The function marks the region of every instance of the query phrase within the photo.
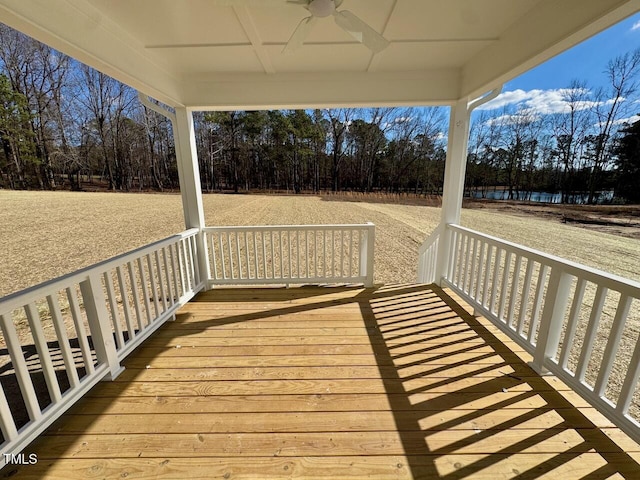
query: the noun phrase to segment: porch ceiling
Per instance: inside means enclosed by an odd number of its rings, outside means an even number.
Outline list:
[[[344,0],[341,9],[349,9],[390,40],[390,47],[375,55],[337,27],[331,19],[320,19],[304,46],[289,56],[281,53],[291,33],[307,12],[304,8],[279,0],[254,1],[232,7],[219,0],[0,0],[0,20],[170,105],[203,108],[260,108],[387,104],[449,104],[461,98],[482,94],[486,91],[640,10],[640,0]]]

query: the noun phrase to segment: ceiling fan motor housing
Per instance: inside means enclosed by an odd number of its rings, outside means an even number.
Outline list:
[[[335,4],[333,0],[312,0],[307,7],[309,11],[313,16],[318,17],[327,17],[331,15],[335,12]]]

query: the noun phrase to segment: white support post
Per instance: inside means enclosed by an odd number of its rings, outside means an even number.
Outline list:
[[[197,228],[201,230],[201,234],[196,237],[198,263],[200,274],[206,277],[199,279],[200,283],[204,281],[206,290],[210,275],[209,270],[208,251],[204,242],[202,231],[205,225],[201,185],[198,162],[193,117],[192,112],[183,107],[175,107],[175,120],[173,126],[181,194],[186,228]]]
[[[463,197],[467,158],[467,152],[470,123],[470,111],[468,107],[468,101],[466,98],[457,102],[451,110],[445,171],[441,216],[441,227],[450,224],[459,224]],[[443,227],[438,249],[435,276],[435,282],[439,285],[448,267],[451,250],[451,238],[450,231]]]
[[[107,364],[109,368],[109,375],[104,379],[109,380],[114,380],[124,369],[119,362],[114,336],[110,325],[109,314],[106,307],[105,298],[101,280],[99,275],[93,274],[86,280],[80,283],[80,287],[93,345],[95,350],[97,359],[99,363]]]
[[[464,190],[471,114],[474,109],[496,98],[502,90],[502,85],[470,103],[468,98],[459,99],[451,109],[445,172],[440,226],[443,228],[439,241],[434,279],[435,283],[441,286],[442,280],[449,268],[451,250],[452,233],[446,228],[446,224],[459,224],[460,220]]]
[[[546,360],[555,356],[559,347],[560,339],[562,331],[564,318],[568,303],[572,280],[571,276],[556,266],[552,269],[545,297],[545,301],[540,324],[533,361],[531,365],[533,369],[540,374],[547,373],[545,365]]]
[[[367,222],[368,228],[363,232],[362,243],[360,251],[360,275],[366,277],[364,285],[367,289],[373,287],[374,283],[374,261],[375,239],[375,225],[371,222]]]

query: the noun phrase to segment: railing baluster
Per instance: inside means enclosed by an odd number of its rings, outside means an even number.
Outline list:
[[[4,335],[7,350],[8,350],[16,376],[29,417],[33,421],[37,421],[42,415],[33,384],[24,356],[18,336],[12,318],[8,318],[4,315],[0,315],[0,327]]]
[[[147,266],[149,277],[149,284],[150,292],[153,296],[154,309],[156,318],[160,316],[160,309],[159,304],[157,286],[156,281],[156,273],[153,268],[153,263],[151,259],[151,255],[150,254],[146,256],[147,262]],[[160,277],[159,271],[157,273]]]
[[[531,259],[527,259],[527,266],[525,271],[525,275],[524,279],[522,296],[521,296],[519,316],[517,332],[520,336],[523,336],[525,324],[525,320],[528,306],[529,302],[529,297],[531,285],[532,276],[533,272],[533,262]]]
[[[322,247],[323,253],[323,267],[322,276],[327,276],[328,267],[327,264],[328,264],[327,259],[327,231],[323,229],[323,243]]]
[[[311,256],[309,253],[309,231],[308,229],[304,231],[304,252],[306,261],[305,262],[305,269],[304,267],[305,278],[309,278],[311,275],[311,266],[310,264],[311,260]]]
[[[586,283],[583,278],[578,278],[576,285],[570,310],[568,322],[559,361],[559,365],[563,370],[567,370],[569,355],[574,342],[576,330],[578,323],[580,308],[582,304],[585,290]]]
[[[128,267],[130,282],[134,308],[136,315],[138,329],[140,332],[143,328],[143,322],[137,284],[135,277],[135,273],[134,268],[133,261],[129,261],[127,265]]]
[[[240,242],[239,238],[240,232],[235,232],[235,236],[236,250],[238,262],[237,263],[238,270],[238,274],[237,278],[241,279],[243,278],[242,273],[243,269],[242,262],[240,247]]]
[[[226,233],[226,238],[229,254],[228,261],[229,259],[230,277],[232,279],[236,279],[236,268],[234,265],[233,253],[233,249],[231,241],[230,233],[228,230]]]
[[[593,349],[595,339],[606,295],[608,290],[601,285],[598,285],[584,339],[581,352],[579,358],[575,376],[580,383],[584,383],[586,371]]]
[[[628,368],[626,373],[615,409],[617,412],[623,415],[628,415],[630,406],[633,400],[634,395],[638,382],[640,379],[640,338],[638,338],[631,358],[628,364]]]
[[[469,295],[473,298],[475,298],[474,286],[476,278],[477,258],[480,245],[480,240],[473,237],[473,246],[471,256],[471,262],[470,275],[469,275],[467,291]]]
[[[47,343],[45,339],[40,317],[36,305],[31,301],[25,308],[27,318],[43,372],[44,378],[50,395],[53,402],[58,402],[61,398],[61,393],[51,358]]]
[[[318,243],[317,241],[318,231],[314,230],[313,233],[313,245],[314,243],[313,252],[313,259],[314,277],[317,278],[318,276],[318,265],[320,258],[320,256],[318,250]]]
[[[215,235],[214,233],[211,233],[209,237],[209,242],[211,250],[211,259],[213,266],[213,270],[214,280],[221,279],[218,270],[218,257],[216,252]]]
[[[218,240],[220,248],[221,265],[223,278],[224,279],[226,280],[228,278],[227,274],[226,263],[226,254],[225,254],[223,237],[222,233],[218,235]],[[182,272],[182,268],[180,268],[181,273]]]
[[[296,229],[296,273],[298,274],[298,278],[303,278],[300,274],[300,231]]]
[[[70,344],[61,311],[57,295],[48,295],[47,300],[58,342],[58,343],[70,386],[72,389],[78,386],[79,380]]]
[[[488,246],[487,242],[482,242],[480,246],[478,261],[477,272],[475,284],[474,289],[475,293],[474,297],[478,299],[481,298],[480,293],[481,283],[483,279],[483,274],[484,260]]]
[[[126,286],[126,282],[124,274],[122,270],[122,266],[118,266],[116,269],[119,287],[121,296],[121,300],[123,307],[124,316],[128,331],[128,341],[135,337],[135,330],[134,326],[132,322],[132,313],[130,308],[128,296]]]
[[[353,229],[351,230],[350,231],[350,239],[349,260],[349,277],[353,277],[354,252],[354,237],[353,233],[354,233]]]
[[[141,325],[143,328],[151,324],[152,322],[151,310],[149,298],[149,293],[147,289],[147,281],[141,256],[137,260],[139,275],[141,282],[140,286],[144,304],[145,308],[145,314],[147,321],[146,325]]]
[[[77,296],[75,288],[67,287],[66,292],[72,316],[73,321],[81,351],[86,374],[90,374],[94,372],[95,368],[90,347],[88,342],[87,333],[85,329],[83,320],[81,315]]]
[[[288,254],[288,278],[291,279],[293,278],[292,267],[292,253],[291,234],[291,230],[287,230],[287,234]]]
[[[267,278],[267,253],[266,248],[265,231],[261,232],[262,249],[263,259],[263,277],[261,278]]]
[[[487,255],[485,263],[484,279],[483,280],[483,292],[481,304],[483,307],[488,308],[488,303],[490,289],[489,286],[489,282],[491,270],[491,259],[493,255],[494,247],[497,253],[497,248],[492,245],[487,243],[488,248],[487,251]]]
[[[507,251],[507,254],[505,258],[505,262],[503,271],[501,289],[498,316],[499,319],[504,320],[504,312],[506,304],[507,291],[508,279],[508,275],[511,268],[511,263],[513,255],[511,251]]]
[[[514,317],[516,298],[518,295],[518,287],[520,276],[522,257],[519,255],[517,255],[515,261],[515,268],[512,281],[511,288],[511,292],[509,302],[507,321],[508,326],[515,329],[514,322],[515,318]]]
[[[455,277],[452,283],[462,290],[460,287],[460,283],[462,280],[462,270],[464,263],[464,249],[465,237],[461,232],[457,232],[457,238],[455,250],[456,250],[456,270]]]
[[[449,263],[449,270],[446,278],[450,281],[455,284],[457,275],[459,271],[458,264],[459,258],[459,254],[460,244],[459,246],[460,236],[457,231],[449,231],[451,235],[453,235],[451,242],[453,252],[452,253],[452,257]],[[446,228],[442,234],[446,234],[447,230]],[[439,281],[439,279],[435,279],[435,281]]]
[[[177,302],[181,296],[179,289],[180,287],[179,279],[181,276],[181,271],[179,263],[179,259],[177,259],[177,244],[175,243],[170,245],[169,246],[169,250],[172,269],[174,284],[175,302]]]
[[[464,293],[468,293],[467,283],[470,275],[472,248],[472,243],[475,244],[475,238],[467,235],[466,242],[463,277],[461,279],[461,287]]]
[[[340,254],[340,264],[339,277],[344,277],[344,230],[340,230],[340,242],[341,247]]]
[[[283,231],[280,230],[278,233],[279,233],[279,237],[280,257],[280,278],[285,278],[284,271],[284,263],[283,242]]]
[[[246,278],[249,279],[251,278],[251,263],[249,245],[248,238],[249,232],[244,232],[244,245],[245,249],[246,271]]]
[[[8,404],[7,399],[1,384],[0,385],[0,430],[5,441],[5,442],[15,440],[18,436],[18,432],[14,421],[13,416]]]
[[[271,257],[271,271],[272,275],[271,278],[275,280],[275,265],[276,261],[275,252],[273,233],[273,232],[274,231],[270,230],[270,234],[269,239],[270,237]]]
[[[191,262],[191,269],[193,277],[193,282],[191,290],[195,290],[197,286],[201,283],[202,276],[200,270],[200,263],[198,259],[199,253],[197,244],[198,244],[196,236],[192,236],[187,239],[187,241],[189,244],[189,255]]]
[[[124,339],[120,322],[120,318],[115,293],[113,286],[113,280],[112,273],[110,270],[103,273],[104,283],[107,290],[107,299],[109,303],[114,331],[116,335],[116,341],[119,349],[124,346]],[[50,311],[51,309],[51,303],[50,305]]]
[[[503,249],[496,246],[496,252],[492,277],[491,284],[491,292],[489,301],[488,310],[493,314],[495,314],[496,301],[497,289],[499,273],[499,267],[502,259],[502,255]]]
[[[336,254],[335,237],[335,229],[332,229],[331,232],[331,277],[334,278],[336,277],[335,271],[336,269],[335,252]]]
[[[618,303],[614,319],[604,352],[602,363],[599,370],[595,385],[594,392],[598,397],[603,397],[613,366],[625,325],[631,304],[631,300],[629,296],[622,294]]]
[[[167,247],[162,247],[162,258],[165,274],[166,287],[166,291],[168,307],[172,307],[175,303],[172,289],[171,278],[170,265],[169,256],[167,253]]]
[[[259,278],[259,259],[257,245],[257,232],[253,232],[253,239],[254,261],[254,278],[257,279]]]
[[[540,319],[540,314],[542,305],[545,279],[548,271],[548,266],[540,263],[540,268],[538,274],[538,279],[535,294],[528,336],[529,343],[533,343],[533,339],[537,329]]]
[[[160,255],[158,250],[156,250],[155,255],[155,259],[156,269],[158,276],[161,297],[163,308],[163,312],[167,310],[168,307],[167,302],[167,295],[165,287],[165,280],[162,273],[162,268],[163,266],[160,259]],[[165,275],[166,273],[166,265],[164,265],[165,269]],[[164,249],[161,250],[164,251]]]

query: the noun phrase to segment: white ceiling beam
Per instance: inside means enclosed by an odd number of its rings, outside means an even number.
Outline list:
[[[354,106],[448,105],[457,100],[460,87],[458,69],[444,69],[435,71],[394,73],[389,72],[371,73],[310,73],[261,75],[257,74],[193,75],[185,78],[182,96],[186,105],[195,110],[277,109],[282,108],[320,108]]]
[[[257,29],[248,9],[245,7],[237,6],[239,7],[233,7],[233,9],[252,46],[258,58],[264,69],[265,73],[270,74],[275,73],[275,69],[272,64],[269,56],[263,47],[262,39],[260,37]]]
[[[78,0],[56,0],[54,9],[50,0],[0,0],[0,21],[80,61],[169,105],[179,104],[177,79],[170,74],[170,66],[165,65],[134,38],[87,2]]]
[[[485,49],[473,58],[463,67],[460,97],[480,95],[544,62],[640,10],[640,0],[544,0],[501,35],[500,40]]]
[[[397,4],[397,0],[393,0],[393,1],[387,13],[383,28],[379,33],[384,37],[386,32],[387,27],[394,13]],[[381,56],[372,53],[367,69],[368,72],[372,72],[377,71],[377,69]]]

